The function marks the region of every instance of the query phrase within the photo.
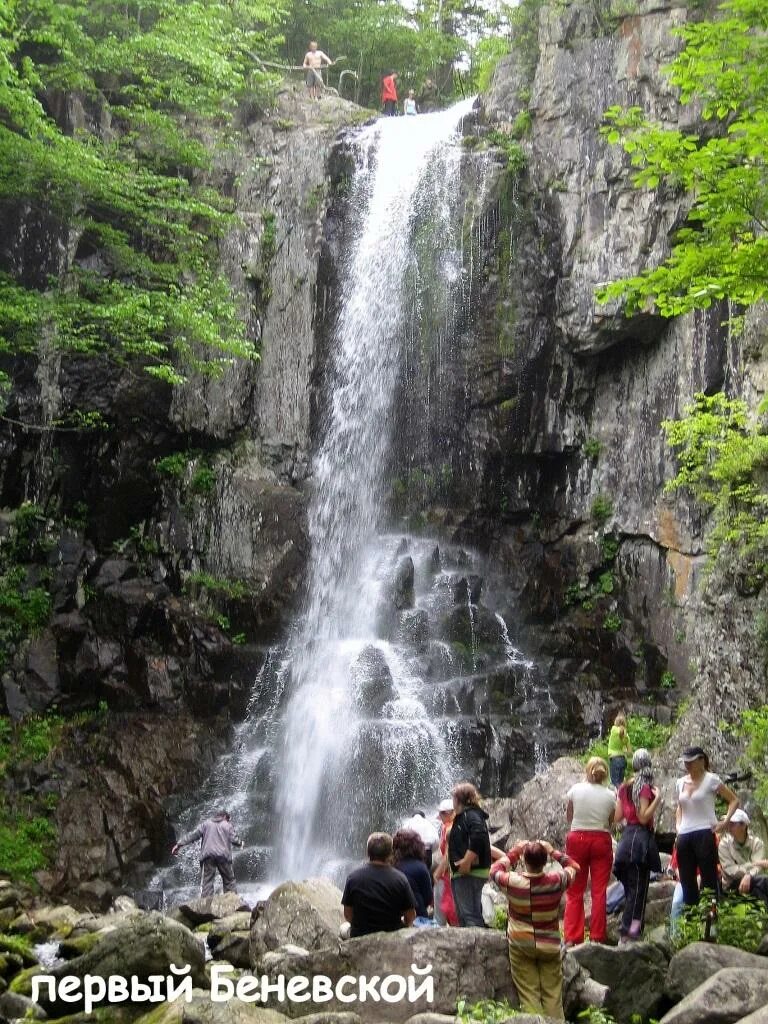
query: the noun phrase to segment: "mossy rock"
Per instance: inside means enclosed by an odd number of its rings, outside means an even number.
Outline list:
[[[134,1008],[117,1007],[113,1004],[95,1009],[90,1014],[77,1013],[57,1018],[48,1022],[48,1024],[132,1024],[136,1019],[138,1011]]]
[[[100,941],[103,936],[98,932],[83,934],[73,938],[67,938],[59,943],[59,956],[66,960],[71,960],[83,954],[88,952]]]
[[[26,968],[14,976],[10,982],[9,987],[9,991],[13,993],[31,998],[32,992],[32,979],[37,975],[46,973],[46,969],[39,964],[34,966]]]
[[[10,953],[20,957],[24,967],[36,966],[38,962],[36,957],[28,941],[17,936],[13,936],[4,934],[0,934],[0,953]]]

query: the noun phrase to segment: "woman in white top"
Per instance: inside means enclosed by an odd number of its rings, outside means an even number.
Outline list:
[[[592,907],[590,922],[590,940],[604,943],[607,937],[606,892],[613,862],[613,854],[610,830],[613,823],[616,803],[616,792],[605,785],[610,773],[606,761],[594,756],[587,762],[584,781],[577,783],[567,793],[567,818],[570,828],[566,841],[566,853],[581,866],[576,878],[566,892],[566,905],[564,917],[564,938],[567,946],[584,942],[585,923],[584,896],[588,879],[591,887]]]
[[[701,889],[710,889],[719,895],[718,858],[715,833],[723,832],[739,804],[737,796],[717,775],[709,771],[709,760],[702,747],[691,747],[683,752],[682,759],[689,774],[677,780],[676,789],[678,802],[676,811],[678,871],[685,905],[694,906],[699,902],[699,888],[697,882],[697,872],[701,873]],[[725,818],[718,822],[715,806],[716,795],[729,804]]]

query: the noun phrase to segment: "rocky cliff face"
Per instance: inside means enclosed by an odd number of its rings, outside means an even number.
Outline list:
[[[502,62],[483,106],[486,120],[498,128],[510,129],[527,105],[532,127],[523,144],[529,163],[518,187],[508,234],[513,258],[486,285],[487,308],[503,316],[512,339],[507,353],[491,351],[501,336],[489,329],[478,343],[485,374],[478,378],[480,397],[472,423],[484,469],[485,501],[469,513],[464,527],[486,545],[502,571],[516,581],[522,635],[548,667],[554,692],[573,692],[584,716],[604,719],[620,701],[654,706],[662,720],[669,716],[664,706],[690,693],[691,702],[677,729],[680,742],[699,742],[725,752],[718,719],[765,698],[764,652],[759,652],[752,627],[759,600],[725,567],[705,576],[704,523],[696,507],[662,489],[675,470],[660,424],[679,415],[694,393],[722,390],[753,402],[765,395],[768,360],[763,310],[752,314],[744,337],[734,338],[722,324],[728,310],[716,309],[670,321],[642,314],[631,318],[595,303],[595,286],[655,264],[669,252],[670,234],[686,215],[685,199],[668,191],[657,194],[633,189],[627,158],[598,135],[604,109],[639,104],[655,119],[683,128],[695,121],[696,109],[681,107],[662,70],[681,45],[672,32],[696,11],[675,0],[640,0],[631,15],[609,20],[606,5],[584,2],[542,12],[539,34],[539,58],[533,83],[521,83],[513,56]]]
[[[261,341],[261,360],[236,364],[220,379],[195,378],[178,390],[94,358],[63,358],[41,346],[39,358],[10,366],[13,383],[0,440],[0,504],[11,510],[30,500],[33,542],[23,553],[25,588],[43,578],[52,597],[52,619],[42,632],[19,645],[1,680],[5,707],[15,720],[28,713],[65,712],[108,706],[109,712],[45,764],[9,780],[9,790],[54,802],[59,849],[53,870],[41,879],[48,888],[73,891],[92,902],[167,854],[169,831],[164,798],[193,786],[207,773],[233,721],[243,716],[250,686],[263,656],[259,644],[279,626],[300,589],[306,552],[305,500],[301,487],[307,473],[316,355],[313,319],[317,296],[317,250],[326,202],[328,158],[339,126],[360,120],[360,109],[328,95],[317,106],[306,102],[303,89],[285,86],[269,111],[243,112],[236,145],[218,149],[213,175],[234,200],[239,222],[222,246],[221,261],[233,284],[250,337]],[[2,262],[28,278],[85,258],[63,227],[36,223],[24,210],[15,212],[18,231],[7,238]],[[107,428],[89,433],[55,430],[56,410],[74,407],[100,411]],[[98,129],[74,99],[62,115],[67,123]],[[1,521],[5,550],[20,549],[12,512]]]

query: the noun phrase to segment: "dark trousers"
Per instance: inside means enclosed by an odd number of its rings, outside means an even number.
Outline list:
[[[614,755],[609,758],[609,762],[610,782],[614,787],[618,787],[624,780],[626,768],[627,760],[624,755]]]
[[[387,116],[397,116],[397,106],[396,101],[392,100],[385,100],[384,103],[384,114]]]
[[[698,905],[700,892],[697,882],[697,869],[700,873],[702,889],[712,890],[719,896],[720,888],[717,870],[718,866],[717,848],[714,834],[710,828],[679,835],[676,842],[679,878],[682,886],[684,903],[689,906]]]
[[[458,920],[460,927],[485,927],[482,912],[481,893],[487,879],[471,875],[457,876],[451,878],[451,884]]]
[[[623,886],[625,895],[625,902],[622,919],[619,931],[623,935],[639,936],[642,932],[650,877],[650,869],[643,865],[628,863],[620,867],[618,876]]]
[[[214,896],[214,885],[217,872],[221,877],[224,892],[236,892],[236,887],[232,861],[222,857],[208,857],[201,861],[202,876],[201,881],[201,897]]]

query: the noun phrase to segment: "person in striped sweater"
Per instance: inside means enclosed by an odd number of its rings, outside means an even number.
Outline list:
[[[564,1019],[562,999],[562,967],[560,953],[559,911],[562,895],[576,877],[580,866],[566,854],[556,850],[546,841],[518,843],[491,867],[491,878],[508,896],[508,930],[509,954],[512,976],[523,1012],[543,1014],[556,1019]],[[564,870],[560,872],[544,872],[548,857],[559,863]],[[514,870],[522,858],[525,870]]]

